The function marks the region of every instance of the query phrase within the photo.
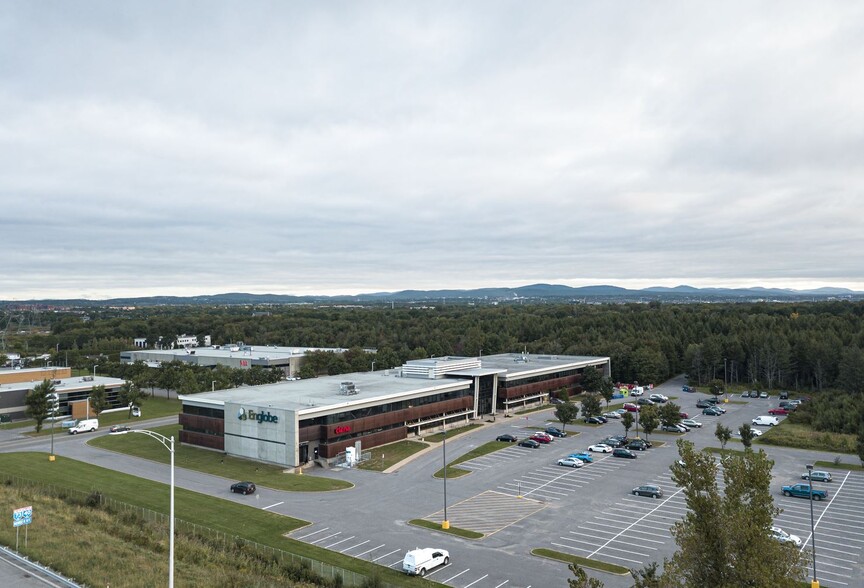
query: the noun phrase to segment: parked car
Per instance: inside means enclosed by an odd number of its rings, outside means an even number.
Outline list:
[[[540,447],[540,443],[533,439],[525,439],[518,442],[518,446],[529,448],[536,449]]]
[[[541,432],[537,432],[532,435],[530,439],[538,442],[544,444],[548,444],[552,442],[553,438],[549,435],[545,433]]]
[[[687,418],[682,420],[681,423],[688,427],[694,428],[700,428],[704,425],[703,424],[699,422],[692,419]]]
[[[588,447],[588,451],[595,452],[606,453],[610,453],[613,451],[613,447],[605,443],[598,444],[592,445]]]
[[[762,415],[752,419],[752,425],[767,426],[775,426],[779,424],[779,419],[775,416],[766,415]]]
[[[674,425],[665,425],[661,427],[661,430],[665,432],[684,433],[690,430],[682,425],[672,424]]]
[[[602,424],[606,421],[603,421],[600,417],[596,416],[593,416],[583,419],[586,424]]]
[[[629,412],[639,412],[640,409],[638,405],[630,403],[625,403],[623,406],[624,409]]]
[[[246,481],[242,481],[233,484],[229,487],[232,493],[240,493],[246,495],[255,493],[256,487],[254,483]]]
[[[714,407],[711,407],[703,409],[702,413],[703,415],[714,416],[719,416],[723,414],[718,408]]]
[[[788,409],[779,407],[777,408],[773,408],[768,411],[769,415],[788,415],[790,411]]]
[[[808,498],[811,496],[810,484],[799,483],[792,485],[782,486],[782,492],[784,496],[790,496]],[[818,501],[827,498],[827,491],[813,488],[812,491],[812,499]]]
[[[662,497],[663,493],[661,488],[657,486],[653,485],[642,485],[632,489],[632,495],[646,496],[647,497],[658,498]]]
[[[573,453],[567,456],[570,458],[578,459],[586,463],[590,463],[593,462],[593,457],[590,453],[586,452],[576,452],[578,453]]]
[[[567,457],[558,460],[556,465],[577,468],[584,466],[584,462],[579,459],[572,457]]]
[[[717,405],[721,402],[720,401],[717,397],[711,397],[706,399],[707,402],[712,405]]]
[[[769,395],[766,391],[762,391],[759,395],[759,398],[764,399],[768,398],[769,396]]]
[[[602,416],[608,419],[620,419],[622,414],[616,411],[612,411],[610,412],[604,413]]]
[[[685,419],[689,418],[689,414],[685,412],[679,412],[679,416],[681,419]]]
[[[129,431],[132,429],[128,426],[124,425],[114,425],[110,427],[109,432],[112,433],[116,433]]]
[[[787,401],[782,401],[779,403],[779,407],[784,408],[785,408],[790,411],[794,410],[798,407],[790,401],[786,400]]]
[[[509,434],[503,434],[496,437],[496,441],[503,442],[508,442],[510,443],[517,442],[517,438],[513,435]]]
[[[428,571],[442,565],[445,566],[449,564],[450,560],[448,551],[443,549],[419,548],[408,552],[404,555],[402,570],[409,575],[425,576]]]
[[[656,403],[664,403],[668,401],[668,397],[662,394],[656,393],[654,393],[649,396],[650,400]]]
[[[784,400],[788,399],[789,395],[789,392],[787,391],[781,391],[779,395],[780,400]]]
[[[562,438],[567,436],[567,433],[560,429],[554,426],[550,426],[545,429],[545,433],[553,437],[557,437]]]
[[[691,388],[691,387],[687,385],[683,385],[682,387],[682,391],[685,392],[692,392],[695,390]]]
[[[632,450],[643,451],[650,447],[646,441],[642,439],[632,439],[626,446],[627,450]]]
[[[612,453],[613,457],[633,459],[637,459],[637,455],[628,449],[624,448],[615,448]]]
[[[566,403],[565,402],[559,398],[555,397],[551,397],[550,399],[550,403],[552,404],[559,405]]]
[[[142,413],[141,412],[141,408],[137,406],[132,406],[131,411],[131,416],[134,417],[141,417]]]
[[[656,403],[649,398],[646,398],[642,397],[637,400],[637,404],[641,406],[644,405],[653,405]]]
[[[696,406],[698,408],[708,408],[713,406],[713,404],[709,402],[705,399],[701,399],[697,401]]]
[[[807,473],[802,474],[801,479],[809,479],[813,481],[830,482],[832,481],[832,477],[831,473],[824,471],[818,471],[814,470],[814,471]]]
[[[799,399],[794,399],[789,401],[788,401],[791,405],[796,407],[803,403],[803,400]]]
[[[633,388],[630,392],[630,396],[637,397],[641,396],[645,393],[642,389],[638,388]]]
[[[783,543],[792,543],[796,547],[800,548],[802,544],[802,540],[798,536],[789,534],[784,531],[778,527],[771,527],[770,531],[773,538]]]
[[[613,448],[621,447],[625,444],[622,440],[615,438],[607,438],[602,441],[601,444],[609,446]]]

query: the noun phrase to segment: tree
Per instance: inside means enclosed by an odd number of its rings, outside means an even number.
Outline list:
[[[688,508],[684,518],[673,525],[672,532],[679,549],[664,565],[663,580],[669,585],[691,588],[711,587],[716,588],[791,588],[799,586],[805,571],[803,554],[793,544],[776,541],[769,532],[775,518],[780,511],[774,504],[770,489],[772,463],[763,451],[724,456],[719,467],[710,451],[696,451],[692,443],[679,438],[677,443],[682,464],[676,463],[671,468],[673,481],[681,488]],[[721,466],[725,490],[719,490],[717,474]]]
[[[646,406],[641,410],[639,420],[645,434],[646,438],[657,429],[660,422],[658,418],[656,406],[650,406]]]
[[[562,423],[562,430],[571,422],[575,420],[579,412],[579,407],[568,400],[557,406],[554,414],[558,420]]]
[[[679,423],[681,419],[680,412],[681,414],[681,407],[673,402],[667,402],[660,407],[658,416],[662,425],[665,426],[670,426]]]
[[[841,353],[838,367],[839,371],[837,379],[837,383],[840,388],[845,391],[854,394],[861,394],[864,390],[864,351],[856,347],[844,348]]]
[[[718,422],[715,431],[715,437],[721,442],[721,447],[724,451],[726,445],[731,438],[732,432],[730,428],[724,426]]]
[[[715,379],[710,382],[710,392],[716,399],[720,395],[724,393],[725,389],[725,385],[723,381],[718,379]]]
[[[628,411],[623,414],[621,421],[623,426],[625,430],[625,436],[628,434],[629,430],[634,424],[634,418],[632,413]]]
[[[145,395],[134,383],[126,381],[118,391],[118,399],[121,405],[127,405],[129,413],[127,417],[131,418],[132,414],[132,405],[138,405],[139,407]]]
[[[615,393],[615,389],[612,381],[608,377],[604,377],[601,382],[598,392],[606,402],[607,409]]]
[[[93,386],[91,390],[89,404],[96,415],[100,414],[108,406],[108,402],[104,385]]]
[[[581,414],[586,418],[593,416],[597,416],[601,413],[602,407],[599,395],[591,393],[584,396],[581,401]]]
[[[754,432],[749,423],[743,423],[739,428],[739,433],[742,443],[747,450],[751,449],[752,443],[753,438],[756,436]]]
[[[857,435],[856,448],[857,454],[861,462],[862,466],[864,466],[864,425],[861,426]]]
[[[630,573],[635,582],[632,588],[663,588],[662,577],[658,571],[658,563],[655,561],[638,570],[631,569]]]
[[[42,425],[51,412],[52,404],[51,396],[56,392],[53,383],[50,379],[45,379],[42,383],[38,384],[28,392],[25,398],[25,413],[36,422],[36,432],[41,431]]]
[[[602,373],[597,369],[593,367],[588,367],[583,370],[581,377],[580,384],[584,391],[591,393],[595,393],[599,392],[603,379],[604,379]]]
[[[604,588],[604,583],[596,578],[589,577],[582,567],[575,563],[571,563],[569,566],[570,571],[574,574],[574,578],[568,579],[568,588]]]

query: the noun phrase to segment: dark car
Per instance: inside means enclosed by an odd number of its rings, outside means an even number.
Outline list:
[[[553,404],[560,405],[565,403],[564,401],[556,397],[552,397],[551,399],[550,397],[550,403]]]
[[[653,405],[656,403],[649,398],[640,397],[639,399],[638,397],[637,404],[640,405]]]
[[[785,400],[789,398],[789,392],[787,391],[781,391],[779,395],[779,397],[781,400]]]
[[[592,417],[585,418],[584,421],[587,424],[603,424],[604,422],[600,417],[594,416],[590,416]]]
[[[722,414],[722,413],[718,408],[714,407],[711,407],[703,409],[702,413],[703,415],[714,416],[718,416]]]
[[[232,493],[240,493],[246,495],[255,493],[256,487],[254,483],[246,481],[242,481],[231,485],[230,489]]]
[[[625,458],[632,459],[636,459],[637,455],[631,451],[627,449],[623,448],[615,448],[612,453],[613,457]]]
[[[698,408],[708,408],[712,406],[713,406],[713,404],[704,399],[699,399],[701,400],[697,401],[696,406]]]
[[[532,439],[524,439],[518,443],[518,446],[523,447],[529,448],[536,449],[540,447],[540,443]]]
[[[515,436],[508,434],[503,434],[496,437],[496,441],[503,442],[508,442],[512,443],[517,441],[517,438]]]
[[[562,430],[555,427],[550,426],[545,429],[546,433],[554,437],[566,437],[567,433]]]
[[[608,445],[614,448],[620,447],[626,444],[622,440],[615,438],[607,438],[600,443]]]
[[[130,431],[132,429],[128,426],[124,425],[113,425],[109,430],[109,432],[114,433]]]
[[[633,439],[628,443],[626,447],[628,450],[632,450],[643,451],[649,448],[649,444],[645,440],[641,439]]]
[[[650,497],[655,498],[660,498],[663,494],[662,489],[657,486],[651,485],[642,485],[632,489],[632,494],[635,495]]]

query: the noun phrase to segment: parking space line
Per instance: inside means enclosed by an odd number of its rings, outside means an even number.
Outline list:
[[[312,542],[309,543],[311,544],[315,544],[322,541],[335,537],[341,534],[341,532],[338,532],[322,538]]]
[[[326,549],[330,549],[340,544],[350,540],[354,538],[356,536],[351,536],[340,540],[335,543],[325,546]]]
[[[508,580],[506,580],[500,584],[494,587],[495,588],[500,588],[509,582],[509,578]]]
[[[443,581],[443,583],[447,583],[461,575],[468,572],[471,569],[469,568]],[[433,574],[427,574],[427,576],[431,575]]]
[[[593,557],[598,552],[605,548],[613,541],[619,536],[634,526],[647,517],[653,512],[659,509],[674,496],[681,492],[683,492],[683,488],[677,491],[671,496],[664,501],[656,507],[650,512],[644,515],[639,519],[623,530],[617,535],[608,541],[589,556],[589,558]]]
[[[819,516],[814,526],[814,528],[818,527],[825,513],[834,501],[842,489],[851,474],[851,471],[846,473],[846,475],[840,485],[834,493],[831,499],[822,511]],[[811,541],[813,535],[811,531],[806,540],[802,545],[801,550],[803,551],[804,547]],[[812,492],[811,494],[811,501],[812,499]]]
[[[262,507],[262,510],[267,510],[274,507],[284,504],[284,501],[283,501],[264,507]]]
[[[296,539],[301,540],[312,536],[325,531],[329,530],[329,526],[324,528],[320,529],[308,534],[302,536],[296,537]]]
[[[362,542],[353,546],[349,547],[339,553],[344,553],[351,550],[366,544],[370,542],[372,540],[366,540]]]
[[[377,558],[371,560],[373,563],[379,561],[379,560],[389,556],[399,551],[398,549],[382,555]]]
[[[469,588],[478,582],[479,582],[489,576],[487,574],[485,575],[471,583],[466,585],[464,588]]]

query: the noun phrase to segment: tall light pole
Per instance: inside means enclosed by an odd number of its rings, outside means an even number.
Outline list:
[[[819,581],[817,580],[816,563],[815,529],[814,521],[813,504],[812,471],[814,466],[811,464],[806,464],[806,468],[808,471],[808,480],[810,504],[811,534],[812,567],[813,569],[813,579],[811,583],[811,588],[819,588]]]
[[[211,381],[211,391],[215,391],[215,385],[216,381]]]
[[[375,361],[373,360],[371,363],[371,371],[374,372]]]
[[[95,381],[96,374],[96,370],[98,366],[94,364],[93,369],[93,377]]]
[[[444,517],[442,523],[442,529],[446,530],[450,527],[447,515],[447,495],[446,491],[447,477],[446,445],[446,419],[443,424],[443,452],[444,474]]]
[[[115,434],[137,433],[144,434],[153,438],[160,442],[170,453],[170,491],[169,552],[169,575],[168,588],[174,588],[174,501],[174,458],[175,454],[174,441],[174,437],[168,437],[150,430],[134,429]]]

